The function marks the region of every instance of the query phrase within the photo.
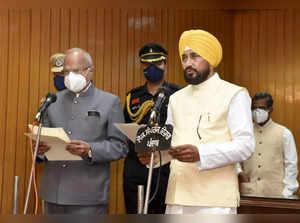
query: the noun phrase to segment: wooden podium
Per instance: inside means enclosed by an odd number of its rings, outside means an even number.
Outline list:
[[[240,206],[237,210],[239,214],[300,214],[300,200],[286,199],[275,198],[253,197],[249,197],[241,196]]]

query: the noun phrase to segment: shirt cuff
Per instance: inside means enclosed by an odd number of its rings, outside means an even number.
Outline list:
[[[291,191],[287,188],[286,189],[285,187],[282,193],[282,194],[284,198],[293,199],[298,199],[298,196]]]
[[[198,169],[200,170],[204,169],[202,168],[203,162],[203,158],[200,151],[201,151],[201,147],[203,146],[199,145],[197,148],[199,153],[200,161],[197,162]]]
[[[238,175],[243,172],[243,170],[240,163],[237,163],[236,166],[236,170]]]
[[[37,155],[36,160],[37,163],[41,163],[45,161],[47,161],[47,157],[44,155]]]

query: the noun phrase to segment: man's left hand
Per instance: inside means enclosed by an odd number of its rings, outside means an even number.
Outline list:
[[[186,144],[186,145],[175,146],[170,148],[169,153],[173,158],[178,160],[182,162],[196,162],[200,161],[200,156],[198,150],[199,149],[195,146],[190,144]]]
[[[87,157],[88,155],[89,150],[91,149],[90,145],[86,142],[79,140],[72,140],[68,145],[67,143],[66,150],[68,150],[71,154],[76,155],[77,155],[83,158],[83,157]]]

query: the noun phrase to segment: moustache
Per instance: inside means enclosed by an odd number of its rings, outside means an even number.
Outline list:
[[[191,66],[189,66],[184,69],[184,73],[186,73],[190,70],[195,72],[198,73],[198,71],[194,68]]]

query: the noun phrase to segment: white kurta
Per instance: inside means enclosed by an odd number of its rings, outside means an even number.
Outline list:
[[[289,129],[285,128],[283,132],[284,161],[285,171],[285,175],[283,180],[284,186],[285,184],[282,194],[285,198],[298,198],[296,197],[298,196],[294,195],[297,190],[299,186],[299,184],[297,180],[298,172],[298,163],[297,152],[295,143],[293,135]]]

